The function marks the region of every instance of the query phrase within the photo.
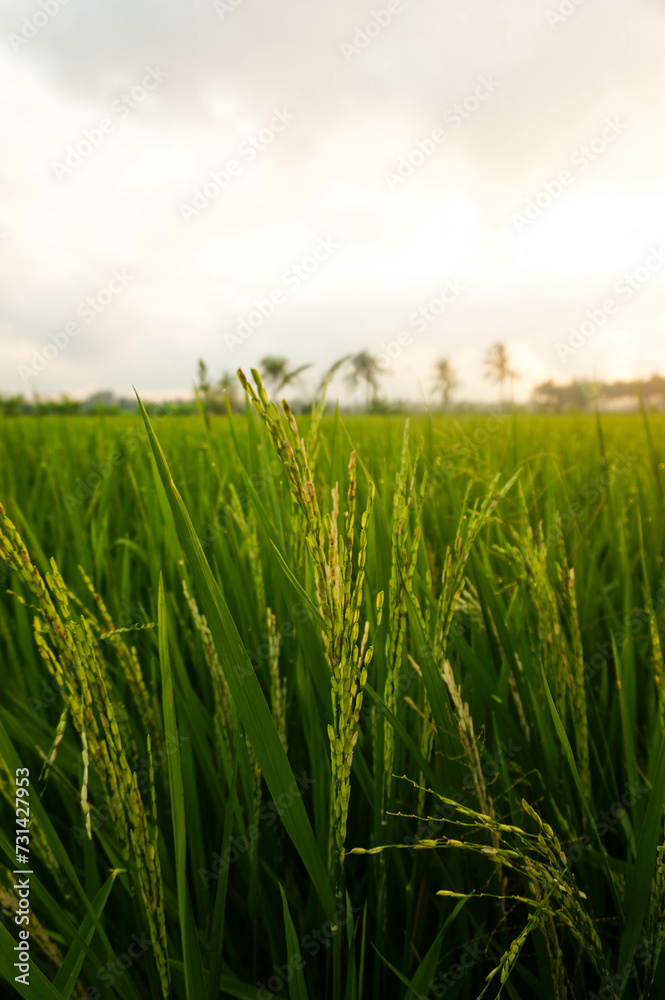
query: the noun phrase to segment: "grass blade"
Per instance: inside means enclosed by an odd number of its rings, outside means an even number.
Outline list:
[[[289,983],[289,1000],[308,1000],[308,993],[303,972],[303,962],[297,935],[292,921],[283,887],[280,882],[280,890],[283,907],[288,965],[293,967],[295,973]]]
[[[637,856],[630,879],[627,884],[625,899],[625,926],[619,950],[618,971],[631,964],[638,944],[649,899],[656,862],[657,848],[662,834],[663,818],[663,804],[665,800],[665,738],[663,738],[657,762],[651,791],[638,845]],[[627,984],[627,977],[623,976],[623,988],[619,992],[621,997]]]
[[[282,795],[290,803],[288,808],[278,807],[284,826],[310,875],[326,915],[331,919],[335,910],[335,900],[329,878],[300,795],[293,793],[293,787],[297,785],[264,695],[218,584],[212,573],[186,508],[177,490],[145,409],[139,399],[139,404],[148,433],[157,468],[191,572],[199,591],[203,607],[236,709],[250,739],[263,774],[274,801],[278,804]]]
[[[94,935],[95,927],[91,918],[88,914],[84,919],[79,930],[80,941],[75,941],[71,946],[53,982],[53,986],[65,997],[69,997],[75,985],[85,958],[85,944],[89,945]],[[98,919],[100,918],[105,906],[118,873],[114,870],[93,900],[92,906]]]
[[[158,598],[159,657],[162,680],[162,693],[165,735],[167,744],[174,748],[168,756],[168,773],[174,837],[177,897],[184,961],[186,995],[189,1000],[200,1000],[204,991],[204,979],[200,953],[194,925],[186,879],[187,851],[186,812],[177,724],[168,646],[168,634],[163,582],[160,575]]]

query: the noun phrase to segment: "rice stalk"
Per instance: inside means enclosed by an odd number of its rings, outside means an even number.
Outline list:
[[[392,713],[396,715],[400,673],[402,665],[407,621],[407,592],[411,591],[421,536],[420,514],[426,482],[426,474],[422,479],[420,490],[416,490],[416,477],[420,447],[414,461],[410,482],[408,476],[409,454],[409,423],[407,419],[404,430],[400,466],[393,495],[393,517],[391,543],[391,574],[387,601],[389,621],[385,647],[386,675],[383,696],[385,704]],[[394,758],[394,734],[391,726],[384,727],[383,790],[384,803],[389,802]],[[414,522],[412,536],[409,540],[409,527],[412,513]]]
[[[238,375],[267,431],[273,446],[286,470],[293,502],[304,518],[304,537],[313,565],[318,606],[325,623],[323,634],[324,646],[331,677],[332,724],[328,725],[331,771],[330,832],[329,865],[341,893],[341,877],[350,798],[350,779],[354,748],[359,736],[359,721],[369,664],[373,654],[373,645],[359,641],[361,613],[363,604],[370,514],[375,491],[374,484],[370,481],[366,506],[361,516],[359,536],[356,545],[356,457],[352,451],[349,462],[345,513],[340,514],[338,485],[331,490],[331,511],[324,516],[321,511],[305,442],[300,435],[295,417],[287,403],[282,404],[286,426],[275,403],[269,401],[260,374],[253,370],[255,389],[240,370]],[[377,612],[379,616],[383,601],[382,593],[377,600]]]
[[[11,566],[36,601],[33,631],[40,655],[59,687],[81,741],[83,768],[81,803],[87,836],[92,838],[91,805],[88,799],[89,766],[92,761],[106,791],[107,799],[115,804],[111,812],[124,859],[131,867],[143,900],[164,997],[169,995],[170,977],[163,905],[163,890],[159,860],[155,848],[157,827],[148,823],[138,786],[137,776],[128,763],[127,746],[132,747],[124,706],[117,704],[109,693],[109,672],[88,617],[83,614],[78,621],[71,617],[67,590],[53,560],[45,582],[32,561],[19,534],[0,504],[0,557]]]

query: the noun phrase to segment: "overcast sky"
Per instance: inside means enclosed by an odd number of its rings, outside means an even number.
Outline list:
[[[494,398],[497,390],[483,381],[483,354],[495,340],[505,341],[520,375],[515,395],[525,399],[536,382],[589,375],[610,379],[665,372],[665,0],[327,0],[68,0],[1,0],[0,101],[4,155],[0,167],[0,393],[83,396],[103,388],[130,395],[132,382],[147,397],[190,393],[198,357],[204,357],[214,375],[255,364],[266,354],[285,354],[294,364],[315,363],[310,381],[339,356],[365,348],[384,356],[383,392],[412,400],[432,392],[432,363],[446,356],[458,367],[463,398]]]

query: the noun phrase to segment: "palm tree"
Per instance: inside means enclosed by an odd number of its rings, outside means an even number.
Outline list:
[[[452,394],[457,387],[461,384],[455,369],[449,360],[445,358],[440,358],[435,365],[435,388],[441,395],[443,408],[448,410]]]
[[[260,362],[260,369],[263,380],[273,387],[276,390],[288,370],[288,361],[285,357],[277,356],[266,356]]]
[[[366,405],[369,410],[371,401],[375,399],[378,391],[378,381],[381,370],[376,359],[365,350],[350,358],[351,370],[347,373],[345,380],[352,388],[356,388],[361,382],[366,382]]]
[[[519,374],[510,367],[510,360],[506,346],[503,343],[497,342],[490,347],[485,356],[485,378],[498,383],[500,387],[500,399],[502,403],[504,399],[504,386],[507,379],[510,379],[512,397],[513,380],[520,377]]]
[[[262,378],[272,386],[274,392],[279,392],[287,385],[296,380],[306,370],[311,367],[311,364],[302,365],[295,369],[289,371],[289,363],[286,358],[279,356],[266,356],[260,363]]]

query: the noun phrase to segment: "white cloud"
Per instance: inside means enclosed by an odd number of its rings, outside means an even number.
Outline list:
[[[565,367],[559,363],[554,346],[665,233],[665,91],[661,44],[665,9],[650,0],[590,0],[557,31],[546,22],[551,0],[509,0],[489,6],[479,0],[403,0],[404,11],[348,64],[339,49],[377,5],[348,0],[332,5],[246,0],[221,20],[208,0],[182,5],[72,0],[27,44],[14,53],[6,40],[36,9],[30,0],[0,6],[5,58],[0,61],[0,114],[4,122],[0,193],[0,287],[4,316],[0,328],[0,392],[21,392],[20,361],[72,317],[80,300],[102,287],[115,267],[130,266],[136,274],[133,288],[40,375],[40,391],[79,393],[107,387],[128,393],[132,381],[152,393],[165,386],[189,388],[199,355],[216,371],[252,363],[270,350],[322,367],[350,349],[374,349],[410,326],[409,318],[453,274],[468,280],[468,291],[415,341],[385,385],[395,395],[416,397],[434,359],[446,355],[458,360],[467,396],[493,393],[482,378],[482,355],[491,341],[506,340],[523,375],[515,390],[523,398],[538,379],[588,374],[648,373],[665,363],[659,338],[661,273]],[[333,235],[341,247],[235,355],[225,350],[221,335],[261,296],[277,285],[284,270],[305,256],[321,235]],[[529,226],[517,233],[511,217],[611,115],[622,115],[629,126],[623,135]],[[480,75],[493,75],[501,85],[393,192],[384,173],[442,123],[446,110],[472,93]],[[59,181],[52,167],[158,64],[167,78],[141,100]],[[241,162],[240,174],[186,225],[180,206],[232,158]],[[276,108],[287,108],[296,118],[250,160],[241,145],[268,125]]]

